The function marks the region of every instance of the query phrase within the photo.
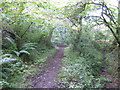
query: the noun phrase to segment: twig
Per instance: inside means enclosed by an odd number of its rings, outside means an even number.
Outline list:
[[[22,36],[21,34],[21,38],[23,38],[23,37],[27,31],[28,31],[30,27],[33,23],[32,21],[31,23],[28,27],[23,34]]]

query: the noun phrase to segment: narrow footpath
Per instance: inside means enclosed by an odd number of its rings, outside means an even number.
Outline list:
[[[61,67],[61,61],[64,56],[64,48],[67,46],[62,44],[57,43],[55,44],[58,48],[59,47],[59,49],[57,49],[53,56],[52,57],[48,57],[48,59],[45,63],[44,66],[43,70],[44,69],[42,72],[38,72],[37,75],[33,76],[33,78],[31,78],[32,83],[29,87],[28,85],[28,88],[52,88],[56,87],[56,81],[55,83],[56,76]]]

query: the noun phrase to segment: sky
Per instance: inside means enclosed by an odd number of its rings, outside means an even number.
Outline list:
[[[55,3],[53,4],[58,7],[63,7],[67,5],[69,3],[73,3],[81,1],[81,0],[50,0],[51,3]],[[102,0],[105,1],[114,6],[118,6],[118,0]],[[98,0],[91,0],[94,1],[100,1]],[[85,1],[87,0],[82,0],[84,1]]]
[[[50,0],[51,3],[54,3],[55,6],[57,6],[57,7],[63,7],[66,6],[69,3],[71,2],[71,3],[79,2],[79,1],[89,1],[89,0]],[[113,5],[117,6],[118,3],[118,0],[103,0],[103,1],[107,1],[109,3]],[[45,0],[3,0],[4,1],[12,2],[12,1],[36,1],[37,2],[45,1]],[[100,1],[100,0],[91,0],[91,1]],[[2,0],[0,0],[1,2]],[[47,0],[46,0],[47,1]]]

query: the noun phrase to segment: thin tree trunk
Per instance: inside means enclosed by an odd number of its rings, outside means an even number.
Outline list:
[[[53,32],[53,30],[56,28],[50,28],[50,31],[47,42],[46,41],[46,45],[50,46],[51,44],[52,46],[51,40]]]
[[[118,23],[117,34],[120,42],[120,0],[118,2]],[[118,78],[120,78],[120,46],[119,44],[118,51]],[[119,83],[120,85],[120,80],[118,81]]]
[[[120,0],[118,2],[118,25],[117,32],[119,40],[120,42]],[[119,46],[120,48],[120,45]]]

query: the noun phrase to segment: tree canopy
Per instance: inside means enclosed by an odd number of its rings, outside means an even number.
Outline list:
[[[0,75],[3,78],[0,78],[0,84],[3,88],[8,87],[14,88],[23,87],[27,87],[28,83],[23,84],[25,81],[27,76],[33,75],[38,68],[37,66],[40,66],[39,70],[42,70],[42,67],[50,56],[57,48],[58,50],[58,54],[56,50],[56,53],[52,56],[60,54],[59,53],[64,54],[62,61],[63,65],[59,73],[57,78],[60,83],[66,84],[68,88],[86,88],[90,87],[95,88],[104,88],[105,82],[109,82],[108,77],[104,77],[103,73],[104,74],[111,75],[112,79],[115,74],[115,79],[119,71],[120,63],[119,65],[120,43],[120,0],[115,0],[113,3],[113,0],[64,0],[66,1],[60,0],[5,0],[0,2],[0,39],[1,37],[0,43],[1,47],[0,54],[0,65],[2,68]],[[16,78],[22,78],[20,81]],[[105,70],[109,71],[107,74]],[[57,59],[56,57],[52,59]],[[28,72],[29,74],[25,73]]]

